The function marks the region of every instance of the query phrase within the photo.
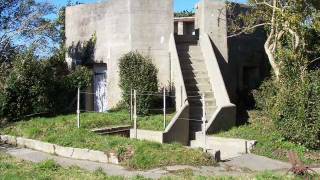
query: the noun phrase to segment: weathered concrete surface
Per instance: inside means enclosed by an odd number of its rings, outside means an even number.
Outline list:
[[[139,171],[129,170],[123,167],[118,165],[81,160],[75,160],[62,157],[55,156],[45,153],[23,148],[15,148],[3,145],[0,144],[0,151],[4,152],[14,157],[36,163],[42,162],[48,160],[54,160],[63,167],[77,166],[83,169],[91,171],[95,171],[100,169],[108,175],[113,176],[120,176],[130,178],[134,177],[139,175],[147,178],[158,179],[162,177],[169,176],[175,176],[175,174],[184,170],[192,170],[195,175],[208,176],[251,176],[249,171],[241,168],[233,167],[228,165],[222,164],[218,166],[209,166],[197,167],[182,165],[171,166],[153,169],[145,171]]]
[[[32,162],[37,163],[47,160],[54,160],[62,166],[65,167],[77,166],[81,168],[86,170],[93,171],[100,169],[107,174],[111,176],[121,176],[130,178],[139,175],[149,178],[156,179],[167,176],[170,176],[174,177],[178,172],[185,170],[192,171],[193,175],[210,176],[218,177],[221,176],[240,176],[245,179],[249,179],[253,177],[256,173],[266,171],[275,171],[280,173],[284,175],[291,166],[287,163],[282,162],[255,155],[244,155],[240,157],[231,159],[226,162],[220,163],[216,166],[206,166],[196,167],[184,165],[169,166],[145,171],[139,171],[129,170],[121,166],[112,164],[94,162],[90,161],[80,160],[75,160],[62,157],[54,156],[47,153],[40,152],[33,150],[22,148],[18,148],[7,146],[9,145],[0,144],[0,151],[8,154],[14,157]]]
[[[54,144],[44,142],[25,138],[5,135],[0,135],[0,143],[7,143],[5,144],[15,145],[19,147],[23,147],[46,153],[57,155],[68,158],[83,160],[88,160],[96,162],[107,163],[120,164],[119,159],[116,153],[111,152],[107,153],[105,153],[101,151],[97,151],[93,150],[76,148],[66,147],[61,146]]]
[[[280,170],[287,170],[292,167],[291,166],[289,163],[278,161],[268,158],[261,156],[250,154],[245,154],[247,155],[243,155],[236,158],[234,158],[227,162],[224,163],[226,164],[235,167],[246,168],[250,169],[254,171],[261,171]]]
[[[115,107],[121,99],[121,90],[119,87],[119,58],[124,54],[130,51],[136,50],[153,58],[153,62],[159,70],[158,77],[161,86],[169,87],[170,79],[170,61],[168,51],[168,44],[170,36],[173,32],[173,0],[163,0],[159,1],[149,0],[111,0],[101,3],[74,6],[66,8],[66,46],[69,47],[73,44],[80,42],[88,41],[95,33],[97,42],[96,40],[94,59],[95,63],[102,63],[107,64],[107,86],[108,108]],[[69,56],[66,61],[71,64],[72,60]]]
[[[159,131],[155,131],[147,130],[137,129],[137,131],[133,130],[135,129],[130,129],[130,138],[135,138],[141,140],[145,140],[161,143],[163,143],[163,132]]]
[[[213,155],[218,159],[223,160],[229,160],[233,158],[239,157],[247,153],[251,153],[251,151],[257,142],[253,140],[248,140],[231,138],[227,138],[210,136],[203,136],[202,132],[198,132],[197,134],[196,132],[196,140],[192,141],[191,142],[191,147],[196,148],[201,147],[205,147],[208,152]],[[206,141],[204,141],[204,137],[206,138]],[[203,143],[206,142],[206,144]]]

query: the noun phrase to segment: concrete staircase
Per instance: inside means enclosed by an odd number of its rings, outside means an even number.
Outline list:
[[[176,37],[176,45],[177,49],[183,76],[185,82],[188,98],[190,105],[190,118],[189,133],[190,140],[194,140],[196,136],[196,132],[202,131],[202,118],[203,114],[201,97],[204,93],[205,97],[206,115],[206,119],[209,120],[212,116],[216,108],[216,104],[210,81],[208,75],[207,69],[200,46],[198,45],[198,41],[195,36],[187,36],[181,35]]]

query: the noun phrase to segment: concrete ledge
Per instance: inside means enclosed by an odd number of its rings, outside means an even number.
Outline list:
[[[201,132],[197,132],[196,135],[196,140],[191,141],[191,147],[195,148],[202,147],[206,147],[209,153],[214,155],[216,156],[218,152],[221,159],[222,160],[226,160],[232,158],[238,157],[244,154],[250,154],[257,142],[254,140],[249,140],[232,138],[228,138],[212,136],[204,136]],[[206,138],[206,141],[204,141],[204,137]],[[206,142],[206,144],[203,143]]]
[[[120,164],[119,159],[116,153],[105,153],[101,151],[97,151],[93,150],[76,148],[59,146],[60,145],[53,144],[25,138],[6,135],[0,135],[0,142],[13,145],[16,146],[23,147],[43,152],[51,154],[54,154],[63,157],[80,160],[87,160],[97,162],[105,163]]]
[[[159,131],[144,130],[138,129],[137,130],[137,137],[135,137],[135,131],[134,129],[130,129],[130,138],[136,138],[140,140],[145,140],[161,143],[163,143],[163,132]]]
[[[15,137],[14,136],[4,135],[0,135],[0,141],[4,143],[13,145],[17,145],[17,141]]]

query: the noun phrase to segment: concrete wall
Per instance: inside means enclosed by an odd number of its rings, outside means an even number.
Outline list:
[[[224,1],[204,0],[198,3],[196,13],[196,28],[199,29],[199,42],[204,58],[212,87],[216,101],[217,110],[209,120],[207,127],[207,133],[213,133],[221,130],[225,130],[234,126],[236,121],[236,108],[234,104],[232,104],[229,97],[230,91],[228,91],[227,86],[230,82],[230,78],[231,74],[227,71],[229,70],[228,63],[227,29],[226,16],[226,6]]]
[[[121,99],[121,90],[118,85],[119,83],[119,75],[118,60],[124,54],[132,50],[137,50],[146,55],[150,55],[153,59],[159,71],[159,76],[160,86],[168,86],[170,82],[170,63],[168,49],[168,45],[170,34],[173,33],[173,0],[163,0],[159,1],[149,0],[111,0],[102,3],[87,5],[79,5],[66,8],[66,46],[68,47],[75,43],[87,41],[95,34],[97,39],[95,50],[94,61],[97,63],[106,63],[108,67],[108,90],[108,105],[113,108]],[[68,56],[66,61],[70,64],[72,60]]]
[[[204,33],[208,34],[213,43],[217,48],[217,49],[221,55],[221,57],[216,57],[221,59],[228,63],[228,59],[227,34],[226,11],[226,5],[224,0],[202,0],[197,4],[196,17],[196,29],[200,29],[200,34]]]

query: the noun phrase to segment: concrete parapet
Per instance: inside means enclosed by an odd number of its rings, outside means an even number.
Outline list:
[[[155,131],[145,130],[137,129],[137,131],[135,132],[134,128],[133,130],[132,128],[130,131],[130,138],[136,138],[140,140],[145,140],[161,143],[163,143],[163,132],[159,131]],[[134,133],[138,133],[136,134]]]

